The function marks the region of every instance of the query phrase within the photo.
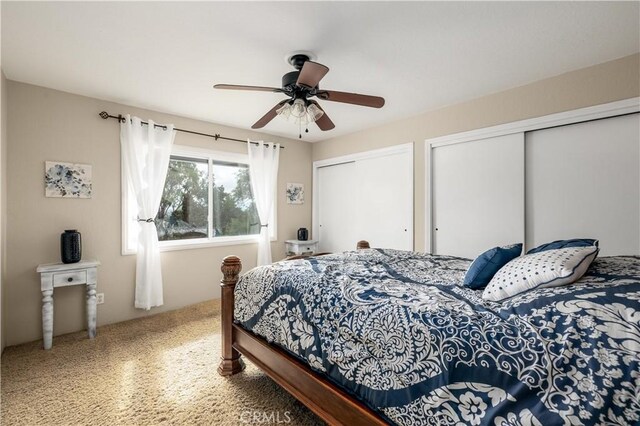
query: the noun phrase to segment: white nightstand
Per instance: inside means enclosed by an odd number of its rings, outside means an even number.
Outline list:
[[[84,260],[79,262],[70,264],[59,263],[43,264],[39,265],[36,270],[41,276],[41,289],[43,297],[42,317],[44,349],[50,349],[52,345],[53,323],[53,288],[60,287],[78,285],[86,285],[88,335],[91,340],[96,336],[96,324],[97,320],[96,303],[97,267],[101,263],[96,260]]]
[[[286,240],[285,243],[286,252],[287,256],[300,255],[311,255],[318,251],[318,241],[314,240],[300,241],[302,240]]]

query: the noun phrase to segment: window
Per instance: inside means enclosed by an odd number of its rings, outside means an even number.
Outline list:
[[[251,191],[247,155],[218,152],[187,147],[174,146],[169,164],[163,195],[156,218],[156,224],[161,250],[167,250],[249,242],[255,241],[260,231],[260,223]],[[138,228],[135,199],[130,189],[123,185],[123,254],[131,254],[136,252]],[[270,226],[272,239],[275,235],[275,226]],[[268,223],[274,224],[275,210]]]
[[[251,191],[250,184],[249,169],[246,164],[233,164],[217,162],[213,162],[212,166],[213,182],[213,195],[212,236],[256,235],[260,233],[260,222]]]
[[[209,176],[209,165],[207,160],[172,156],[169,165],[163,193],[156,219],[156,224],[159,241],[205,238],[209,236],[208,228],[209,218],[209,198],[208,194]]]

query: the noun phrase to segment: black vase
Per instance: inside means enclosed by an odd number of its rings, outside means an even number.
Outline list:
[[[81,259],[82,250],[81,235],[77,230],[65,230],[65,232],[61,234],[60,244],[61,250],[61,258],[62,262],[66,264],[79,262]]]
[[[297,239],[300,241],[307,241],[308,239],[308,230],[305,228],[299,228],[297,232]]]

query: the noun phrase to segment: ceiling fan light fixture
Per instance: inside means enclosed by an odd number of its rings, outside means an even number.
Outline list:
[[[289,121],[292,121],[297,124],[306,125],[314,122],[320,118],[324,113],[320,108],[313,104],[307,105],[303,99],[297,99],[290,103],[286,103],[281,107],[276,110],[277,114]]]
[[[292,111],[292,107],[291,103],[288,102],[286,103],[276,110],[276,114],[282,117],[287,120],[290,120],[292,116],[291,109]]]
[[[306,113],[306,109],[305,102],[301,99],[296,99],[291,106],[290,111],[291,116],[297,119],[303,120],[303,118]]]
[[[319,108],[314,104],[310,104],[307,108],[307,113],[310,117],[310,122],[314,122],[321,118],[324,113],[324,111]]]

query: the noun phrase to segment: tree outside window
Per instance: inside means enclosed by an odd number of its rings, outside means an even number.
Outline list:
[[[258,234],[260,230],[259,220],[251,192],[248,167],[244,164],[217,162],[212,160],[172,156],[170,162],[164,190],[157,217],[158,237],[160,241],[210,238],[225,236],[237,236]]]

